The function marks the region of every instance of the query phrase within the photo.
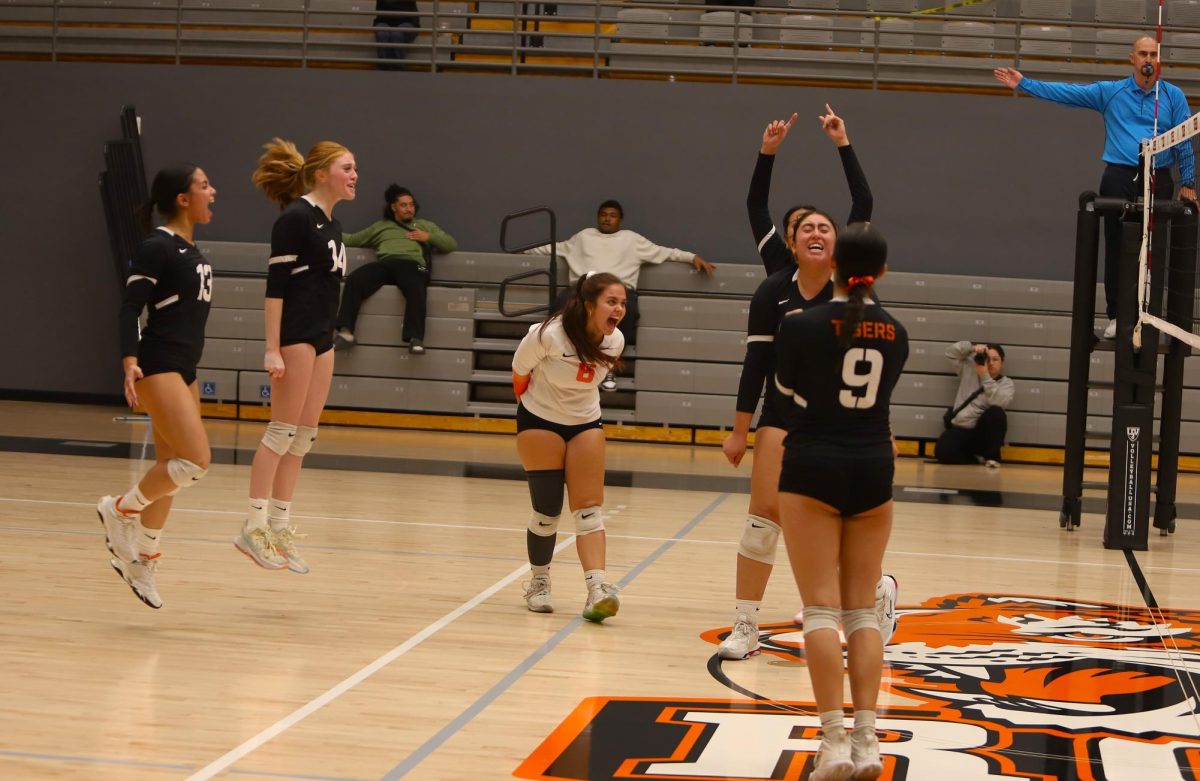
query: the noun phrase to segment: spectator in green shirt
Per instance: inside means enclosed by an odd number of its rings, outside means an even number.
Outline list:
[[[431,221],[416,218],[419,205],[408,189],[392,184],[386,189],[384,217],[358,232],[343,234],[346,247],[365,247],[375,250],[377,259],[358,268],[346,277],[337,319],[336,350],[350,350],[355,344],[355,325],[362,302],[374,294],[385,284],[393,284],[399,287],[406,300],[401,339],[407,342],[411,353],[422,354],[425,329],[426,294],[430,273],[430,261],[434,250],[444,253],[455,251],[458,242]]]

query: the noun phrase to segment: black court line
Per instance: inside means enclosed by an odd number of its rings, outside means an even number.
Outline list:
[[[1154,596],[1147,579],[1139,564],[1133,551],[1125,548],[1124,552],[1125,558],[1144,601],[1148,608],[1154,610],[1158,610],[1159,606]]]
[[[525,480],[524,468],[515,464],[310,452],[305,459],[305,467],[354,471],[513,480]],[[970,489],[895,485],[894,500],[901,502],[1033,510],[1058,513],[1062,500],[1058,495]],[[747,494],[751,490],[749,477],[608,469],[605,478],[605,484],[614,487],[665,489]],[[141,443],[37,437],[0,436],[0,451],[77,456],[91,456],[130,459],[140,458],[143,448]],[[213,447],[212,462],[222,464],[251,465],[254,450]],[[1106,503],[1104,497],[1083,497],[1083,512],[1104,514]],[[1200,518],[1200,504],[1178,504],[1179,516]],[[154,452],[151,444],[145,452]]]

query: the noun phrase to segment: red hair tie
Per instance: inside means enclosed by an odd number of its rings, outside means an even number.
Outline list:
[[[866,275],[868,276],[851,276],[847,281],[847,289],[850,290],[860,286],[872,286],[875,280],[874,276]]]

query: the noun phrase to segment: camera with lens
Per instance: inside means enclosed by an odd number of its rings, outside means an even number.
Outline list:
[[[986,353],[982,352],[975,352],[973,356],[974,362],[979,365],[984,365],[987,363],[988,357]]]

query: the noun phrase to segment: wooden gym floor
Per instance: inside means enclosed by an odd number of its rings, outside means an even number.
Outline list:
[[[164,538],[158,582],[165,604],[158,612],[141,604],[111,570],[93,505],[100,494],[123,492],[140,472],[147,425],[116,408],[0,402],[0,650],[0,779],[618,779],[805,779],[817,734],[798,628],[791,621],[800,604],[782,551],[761,614],[764,652],[743,662],[718,662],[713,651],[732,620],[735,551],[747,504],[745,473],[727,466],[718,448],[610,442],[606,519],[610,576],[622,587],[622,612],[600,626],[579,619],[584,591],[568,522],[559,536],[552,615],[528,613],[522,601],[528,497],[510,436],[323,427],[292,509],[313,571],[307,576],[260,570],[233,549],[248,486],[248,463],[263,423],[209,421],[216,462],[204,482],[179,496]],[[1200,662],[1200,476],[1181,476],[1179,530],[1131,556],[1101,547],[1102,517],[1090,511],[1074,534],[1057,527],[1061,472],[1052,466],[942,467],[907,457],[898,463],[895,531],[885,566],[900,582],[901,619],[888,653],[880,720],[886,779],[1195,779],[1200,768],[1197,674]]]

